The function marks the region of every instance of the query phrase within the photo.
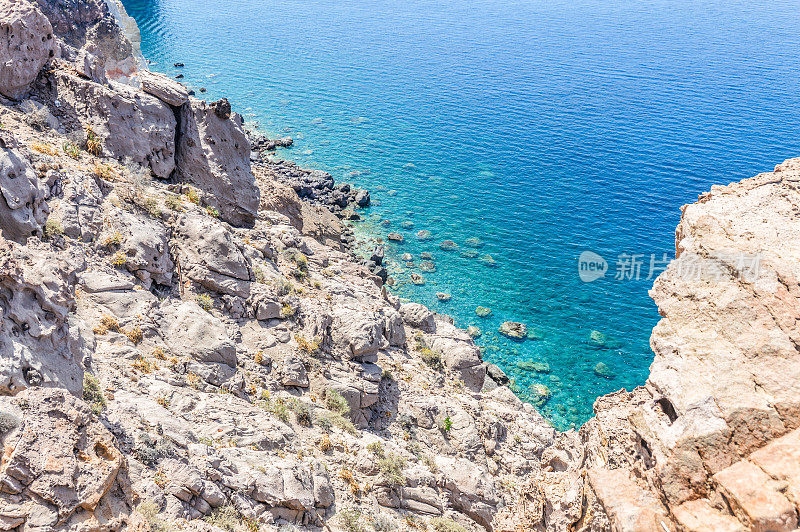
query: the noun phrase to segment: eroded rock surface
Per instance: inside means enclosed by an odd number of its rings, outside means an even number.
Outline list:
[[[33,4],[27,1],[3,0],[0,4],[0,94],[15,99],[23,95],[27,90],[49,58],[53,56],[55,41],[51,24],[41,11]]]
[[[36,1],[55,29],[58,53],[36,79],[28,105],[4,104],[0,193],[0,530],[25,531],[219,530],[347,529],[352,520],[379,530],[396,530],[407,524],[437,530],[564,531],[792,530],[798,526],[800,434],[797,348],[800,160],[788,160],[771,173],[713,190],[685,209],[676,234],[676,259],[657,280],[651,293],[664,318],[652,332],[655,359],[646,386],[597,398],[594,417],[578,431],[556,432],[534,407],[515,396],[502,369],[485,363],[470,334],[420,304],[399,302],[382,284],[383,249],[360,261],[348,250],[353,238],[340,218],[357,217],[351,209],[368,205],[369,195],[292,165],[253,158],[239,118],[225,99],[211,104],[189,98],[181,84],[142,72],[140,82],[123,87],[114,79],[132,80],[135,62],[107,3],[95,0]],[[99,150],[75,140],[75,132],[89,126],[103,139]],[[42,113],[42,125],[25,113]]]
[[[259,192],[250,168],[250,145],[240,124],[231,117],[229,104],[226,113],[218,107],[201,100],[191,99],[181,110],[180,130],[181,134],[177,155],[178,176],[182,180],[195,186],[204,192],[204,200],[206,204],[218,210],[221,218],[236,226],[253,225],[259,205]]]

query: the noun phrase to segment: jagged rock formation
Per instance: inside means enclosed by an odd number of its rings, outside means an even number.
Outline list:
[[[180,109],[180,136],[176,161],[180,179],[197,187],[205,193],[206,202],[212,207],[218,209],[221,218],[235,226],[253,225],[259,204],[259,190],[255,185],[250,166],[250,146],[241,126],[241,117],[231,115],[230,105],[225,101],[209,104],[203,101],[193,99]]]
[[[0,102],[0,369],[0,530],[153,531],[274,530],[288,525],[305,530],[396,530],[402,527],[438,530],[790,530],[798,526],[800,433],[798,419],[797,284],[800,160],[786,161],[772,173],[714,190],[686,209],[676,235],[676,258],[651,291],[663,317],[651,336],[655,357],[647,385],[597,399],[596,416],[577,432],[557,433],[532,406],[514,397],[501,370],[484,363],[470,336],[420,304],[398,302],[381,287],[382,249],[365,262],[351,255],[343,210],[368,205],[368,196],[333,183],[328,177],[252,155],[241,121],[225,100],[211,104],[193,99],[182,85],[162,76],[136,72],[132,49],[101,0],[36,1],[54,29],[54,55],[20,87],[22,103]],[[34,12],[30,0],[19,0],[12,12]],[[34,65],[40,51],[30,47],[20,52]],[[14,13],[1,11],[0,24],[13,25]]]
[[[4,37],[0,43],[0,94],[10,98],[17,98],[26,91],[48,59],[52,56],[54,43],[52,25],[36,6],[27,2],[16,2],[12,0],[3,0],[0,4],[0,33]]]

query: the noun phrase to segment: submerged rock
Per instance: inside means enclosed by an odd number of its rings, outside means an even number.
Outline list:
[[[468,246],[476,248],[481,247],[482,247],[484,243],[483,242],[480,238],[476,237],[470,237],[465,240],[465,244]]]
[[[413,274],[410,274],[410,278],[413,284],[418,285],[424,285],[426,281],[425,280],[421,275],[415,273],[411,273]]]
[[[476,326],[468,326],[467,328],[467,332],[471,338],[479,338],[482,334],[482,332],[480,328]]]
[[[403,242],[404,238],[401,234],[394,232],[387,234],[387,239],[391,241],[399,242]]]
[[[477,250],[473,249],[462,249],[460,253],[461,256],[467,258],[476,258],[479,254]]]
[[[431,231],[427,230],[421,230],[416,233],[416,236],[419,240],[423,241],[427,241],[432,239],[432,235]]]
[[[509,338],[517,340],[521,340],[526,338],[528,332],[525,324],[519,322],[505,321],[499,326],[498,332]]]
[[[527,337],[527,339],[532,340],[541,340],[544,336],[544,334],[540,331],[536,329],[532,328],[528,328]]]
[[[550,373],[551,369],[549,364],[547,362],[543,362],[521,361],[516,364],[517,368],[523,371],[533,372],[538,373]]]
[[[552,396],[550,388],[543,384],[537,383],[530,386],[529,390],[533,397],[533,403],[540,407],[544,405]]]
[[[445,240],[440,243],[439,246],[442,250],[449,251],[454,251],[458,249],[458,246],[454,241],[450,240]]]
[[[605,334],[597,330],[593,330],[590,334],[589,341],[592,344],[599,346],[605,345],[607,338]]]
[[[495,261],[491,255],[486,254],[486,255],[481,256],[479,259],[480,262],[489,267],[495,267],[497,266],[497,262]]]
[[[420,265],[420,269],[421,271],[431,273],[436,271],[436,266],[434,262],[430,261],[423,261]]]
[[[475,310],[476,315],[483,318],[490,316],[492,313],[491,309],[482,306],[478,306]]]
[[[450,301],[452,297],[450,293],[437,292],[436,295],[437,299],[442,302],[446,302]]]
[[[615,374],[609,367],[609,366],[602,362],[598,362],[595,366],[593,370],[594,374],[601,377],[610,378],[614,378]]]

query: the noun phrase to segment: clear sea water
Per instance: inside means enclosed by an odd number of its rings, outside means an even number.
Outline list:
[[[674,231],[683,205],[711,186],[746,178],[800,153],[799,1],[665,1],[551,0],[396,1],[124,0],[125,8],[140,24],[143,52],[154,70],[185,75],[184,82],[210,99],[227,96],[235,108],[271,135],[294,137],[295,146],[279,154],[371,190],[374,202],[355,229],[366,240],[397,231],[406,242],[387,246],[398,294],[454,316],[460,326],[480,326],[486,359],[500,365],[515,381],[517,390],[562,429],[581,424],[591,416],[593,399],[604,393],[644,384],[652,358],[648,337],[659,316],[648,294],[651,255],[674,254]],[[579,279],[577,258],[586,249],[609,260],[609,275],[588,284]],[[643,255],[640,280],[615,280],[617,257],[624,253]],[[525,322],[536,338],[514,343],[496,333],[502,320]],[[436,272],[420,272],[421,252],[433,254]],[[423,287],[408,282],[411,271],[425,276]],[[614,375],[598,376],[593,369],[602,361]],[[547,362],[550,373],[532,371],[531,362]],[[493,310],[487,319],[474,314],[479,304]],[[441,250],[443,239],[458,243],[458,251]],[[548,386],[552,396],[544,403],[538,384]],[[428,229],[434,239],[422,242],[414,235]],[[414,256],[414,268],[399,259],[406,252]],[[450,302],[438,302],[436,292],[451,293]]]

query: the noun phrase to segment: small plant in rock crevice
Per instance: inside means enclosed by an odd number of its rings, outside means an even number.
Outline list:
[[[205,294],[199,294],[196,298],[197,303],[202,309],[206,311],[210,311],[213,307],[213,299],[209,295]]]
[[[125,330],[124,334],[135,346],[142,342],[143,338],[143,331],[138,325],[130,329]]]
[[[325,407],[332,412],[345,415],[350,413],[350,407],[345,398],[336,390],[332,388],[328,388],[325,393]]]
[[[101,335],[105,334],[110,331],[115,332],[120,332],[121,328],[119,323],[117,319],[111,315],[107,314],[102,316],[100,322],[92,331],[97,335]]]
[[[434,532],[468,532],[468,530],[451,519],[440,517],[432,518],[429,523]]]
[[[106,400],[102,392],[99,380],[93,375],[87,372],[84,374],[82,398],[88,403],[92,411],[96,414],[100,414],[106,407]]]
[[[121,251],[117,251],[110,257],[109,261],[112,266],[119,268],[121,268],[127,265],[127,255]]]
[[[441,421],[440,426],[440,430],[446,435],[448,435],[452,429],[453,424],[451,419],[450,416],[447,416]]]
[[[62,148],[65,154],[71,158],[75,160],[80,160],[80,147],[72,141],[68,141],[63,144]]]
[[[362,513],[354,509],[342,509],[337,513],[342,529],[348,532],[364,532],[365,528],[361,522]]]
[[[103,146],[102,140],[96,133],[90,125],[85,128],[85,142],[84,146],[87,152],[95,156],[100,156],[102,152]]]
[[[319,342],[315,339],[309,340],[299,334],[295,334],[294,337],[298,345],[299,350],[303,353],[311,355],[315,354],[319,352],[320,348]]]
[[[47,238],[51,238],[62,235],[64,231],[61,223],[56,217],[51,215],[47,219],[44,226],[44,236]]]

